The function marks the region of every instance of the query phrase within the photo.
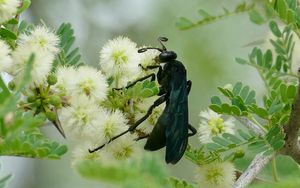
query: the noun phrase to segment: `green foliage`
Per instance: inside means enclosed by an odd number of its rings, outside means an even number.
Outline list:
[[[244,86],[241,82],[237,82],[232,89],[222,88],[223,87],[218,87],[219,91],[231,102],[229,103],[223,103],[221,99],[217,96],[213,96],[211,99],[211,103],[212,103],[209,107],[214,111],[218,113],[230,115],[243,116],[247,116],[251,106],[256,104],[255,95],[255,91],[251,90],[249,86]]]
[[[130,98],[148,98],[154,96],[158,94],[159,90],[158,86],[157,86],[155,81],[154,81],[144,80],[146,81],[136,83],[134,86],[129,88],[125,90],[125,95],[129,97]]]
[[[218,153],[216,152],[209,152],[205,151],[204,145],[198,149],[193,149],[189,144],[185,152],[185,157],[189,160],[198,165],[208,164],[216,160],[220,159],[220,157]]]
[[[54,61],[53,66],[53,70],[55,70],[58,65],[71,66],[79,66],[83,64],[84,63],[80,61],[81,56],[79,53],[79,47],[74,48],[73,45],[75,41],[74,31],[70,23],[63,23],[59,28],[56,33],[60,38],[60,46],[61,50]]]
[[[137,188],[141,187],[150,188],[156,188],[169,187],[168,182],[166,178],[166,174],[162,167],[162,164],[155,158],[149,156],[145,156],[139,160],[138,159],[134,160],[119,162],[120,164],[113,166],[109,165],[96,161],[90,160],[80,161],[75,164],[75,167],[81,176],[91,179],[108,182],[118,185],[124,188]]]
[[[29,8],[31,4],[31,0],[22,0],[21,6],[18,8],[18,14],[22,13],[23,12]]]
[[[30,114],[23,114],[18,112],[10,123],[5,125],[2,119],[1,126],[1,138],[2,138],[0,146],[0,155],[17,156],[37,158],[41,158],[58,159],[67,151],[67,147],[63,146],[44,137],[39,130],[38,127],[42,125],[44,119],[39,119],[39,117],[35,117]]]
[[[24,88],[29,82],[31,78],[30,74],[32,66],[34,59],[34,55],[31,55],[26,65],[25,72],[22,80],[20,84],[16,86],[14,93],[10,93],[8,89],[4,83],[2,79],[0,79],[0,104],[1,102],[0,111],[0,155],[7,155],[28,157],[45,158],[53,158],[57,159],[67,151],[66,146],[62,146],[45,138],[41,133],[38,128],[44,123],[45,119],[27,112],[22,111],[17,108],[17,104],[20,98],[20,95]]]
[[[188,183],[184,180],[180,180],[174,177],[170,177],[169,180],[170,183],[172,188],[194,188],[194,186]]]
[[[300,15],[299,8],[297,5],[297,0],[273,0],[269,3],[272,7],[277,13],[280,19],[286,23],[288,25],[292,25],[298,28],[300,24]]]
[[[293,40],[293,35],[291,31],[290,27],[285,27],[281,32],[278,26],[273,20],[269,24],[270,29],[276,38],[276,40],[271,39],[270,41],[274,48],[276,52],[276,58],[269,48],[266,52],[262,52],[262,50],[256,47],[252,51],[249,55],[249,60],[242,59],[240,58],[236,58],[236,61],[241,64],[246,64],[251,66],[257,69],[261,76],[266,82],[268,85],[266,86],[272,86],[278,79],[278,77],[286,76],[290,75],[295,77],[297,76],[292,74],[292,67],[291,65],[292,61],[293,51],[295,43]]]
[[[213,142],[206,145],[208,151],[216,153],[223,154],[223,159],[226,160],[232,158],[238,150],[243,150],[247,146],[249,150],[256,153],[263,152],[267,155],[279,150],[284,146],[284,134],[279,126],[273,126],[270,130],[266,135],[262,137],[258,136],[252,131],[246,132],[240,129],[236,131],[238,135],[228,134],[230,133],[225,133],[220,136],[216,136],[212,138]]]
[[[249,16],[252,21],[258,24],[264,23],[265,19],[261,15],[255,8],[255,4],[254,3],[248,4],[245,2],[241,2],[239,5],[238,3],[234,9],[235,10],[227,10],[229,9],[223,7],[223,11],[224,12],[219,15],[213,15],[202,9],[198,10],[198,13],[201,17],[201,19],[195,22],[185,17],[180,17],[175,23],[178,28],[182,30],[185,30],[205,25],[210,23],[215,22],[228,17],[231,16],[247,12],[249,13]]]
[[[256,68],[261,77],[265,84],[266,88],[268,92],[264,97],[263,101],[264,103],[264,107],[259,107],[255,104],[249,107],[249,110],[253,113],[264,119],[271,121],[271,124],[282,124],[286,123],[289,117],[291,106],[294,100],[296,93],[296,88],[295,81],[291,81],[287,82],[284,78],[288,76],[291,77],[299,77],[293,73],[292,66],[292,59],[293,51],[295,43],[293,40],[293,36],[290,27],[286,27],[281,31],[277,26],[276,22],[272,21],[269,24],[270,29],[276,38],[276,40],[270,40],[270,41],[274,48],[276,53],[275,59],[271,50],[269,48],[265,53],[260,49],[255,47],[252,51],[249,56],[249,60],[238,58],[237,57],[236,61],[241,64],[246,64]]]

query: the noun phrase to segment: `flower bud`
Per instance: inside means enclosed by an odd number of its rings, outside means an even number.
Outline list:
[[[16,86],[15,82],[14,81],[10,81],[8,84],[8,88],[11,90],[14,90]]]
[[[52,73],[48,75],[47,79],[47,83],[50,85],[55,85],[57,82],[57,78],[55,74]]]
[[[49,101],[51,105],[55,106],[56,107],[60,106],[61,104],[61,98],[60,97],[56,95],[52,95],[50,98],[50,101]]]
[[[38,99],[34,101],[33,105],[36,107],[37,107],[41,106],[42,102],[41,103],[41,99]]]
[[[38,114],[35,116],[43,121],[45,121],[47,117],[45,113],[42,112]]]
[[[35,102],[36,98],[37,99],[35,95],[32,95],[28,97],[27,100],[30,104],[31,103]]]
[[[234,159],[240,158],[244,157],[245,153],[244,150],[237,150],[234,154]]]
[[[52,111],[47,111],[46,114],[47,119],[49,119],[51,121],[55,121],[56,119],[56,113]]]

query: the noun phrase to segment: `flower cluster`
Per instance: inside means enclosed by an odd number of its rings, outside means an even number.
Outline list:
[[[198,167],[196,174],[196,180],[199,186],[199,187],[214,188],[231,188],[235,180],[235,170],[234,165],[230,162],[214,162],[209,164],[203,165]]]
[[[41,84],[46,81],[47,77],[51,70],[53,61],[56,55],[59,51],[58,44],[59,40],[58,36],[54,34],[54,32],[49,30],[46,26],[37,26],[28,34],[23,32],[19,37],[17,42],[17,46],[14,51],[10,52],[9,48],[2,41],[1,44],[4,50],[1,55],[1,70],[6,72],[14,76],[14,81],[17,85],[24,77],[24,72],[31,55],[34,55],[33,63],[30,76],[31,75],[32,81],[31,85],[37,85]]]
[[[3,0],[1,1],[0,2],[0,24],[1,24],[11,19],[16,15],[18,6],[20,5],[20,0]]]
[[[229,133],[233,134],[234,132],[233,128],[234,126],[232,117],[226,120],[223,119],[220,114],[218,114],[211,110],[206,110],[208,111],[204,111],[200,112],[201,121],[200,122],[198,132],[199,132],[199,136],[200,142],[204,144],[208,143],[212,141],[211,138],[214,136],[220,135],[224,133]]]
[[[67,105],[59,110],[59,115],[62,126],[68,138],[76,138],[73,140],[85,140],[84,146],[81,144],[75,147],[74,153],[75,161],[83,159],[92,159],[99,160],[105,158],[120,160],[126,159],[132,156],[132,155],[137,148],[135,139],[139,138],[139,134],[147,134],[151,132],[154,124],[162,111],[161,108],[157,108],[150,121],[141,125],[137,132],[126,134],[107,145],[101,150],[92,154],[88,154],[88,149],[92,149],[107,142],[115,136],[127,130],[134,122],[145,114],[147,106],[152,99],[146,99],[139,97],[129,97],[121,91],[116,90],[113,88],[120,88],[135,80],[140,76],[144,74],[144,70],[140,68],[139,64],[146,65],[154,65],[157,54],[152,52],[141,54],[138,53],[138,49],[136,44],[126,37],[118,37],[107,42],[100,51],[100,70],[88,66],[72,67],[74,66],[64,67],[58,67],[56,71],[57,82],[54,86],[54,90],[66,99]],[[86,148],[84,155],[82,148]]]

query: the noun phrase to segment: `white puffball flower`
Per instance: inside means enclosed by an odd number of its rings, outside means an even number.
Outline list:
[[[108,141],[110,139],[120,133],[127,130],[128,128],[127,122],[128,122],[123,113],[119,110],[112,111],[108,111],[103,109],[103,110],[98,113],[99,115],[97,130],[97,134],[96,139]]]
[[[107,151],[112,154],[113,158],[116,160],[124,160],[129,158],[136,154],[137,145],[137,141],[133,140],[137,137],[133,134],[128,133],[128,134],[125,135],[113,141],[114,142],[109,144],[105,147],[107,147]]]
[[[17,48],[12,54],[14,67],[11,74],[17,77],[16,79],[17,83],[18,81],[23,78],[25,68],[28,61],[31,55],[34,54],[34,58],[33,65],[31,72],[32,83],[41,84],[46,80],[47,76],[51,70],[53,61],[55,56],[59,51],[58,45],[59,41],[58,37],[44,26],[37,26],[32,30],[30,34],[26,34],[24,33],[20,35]]]
[[[72,157],[73,159],[72,164],[76,164],[78,162],[86,160],[100,161],[102,157],[101,158],[100,152],[95,152],[91,153],[87,150],[90,149],[92,146],[92,144],[88,142],[84,142],[83,144],[79,144],[74,146],[74,148],[72,152]]]
[[[98,120],[97,116],[99,115],[100,108],[94,101],[90,100],[87,96],[83,95],[79,95],[81,96],[73,96],[70,100],[70,106],[65,107],[61,109],[59,113],[62,126],[68,137],[68,134],[75,138],[79,137],[84,138],[90,139],[91,141],[93,140],[89,138],[95,138],[97,133],[96,132],[96,127],[99,122],[96,120]]]
[[[31,46],[37,46],[43,50],[44,50],[50,53],[54,56],[59,52],[59,38],[54,32],[49,30],[46,26],[38,25],[40,26],[37,26],[31,31],[29,35],[24,33],[20,35],[19,39],[18,44],[22,45]]]
[[[109,41],[105,44],[100,52],[100,63],[101,69],[106,76],[114,78],[114,87],[121,87],[126,86],[127,82],[132,81],[137,78],[137,74],[138,74],[140,70],[138,64],[139,66],[139,59],[140,57],[137,51],[138,50],[135,43],[126,37],[121,36]]]
[[[55,89],[65,95],[70,97],[74,91],[75,83],[75,81],[77,77],[77,73],[76,69],[72,66],[58,66],[55,73],[57,78],[57,82],[55,85]]]
[[[151,114],[138,128],[138,129],[147,134],[150,134],[152,131],[157,122],[158,119],[161,115],[162,114],[165,107],[165,104],[162,104],[154,108]],[[135,121],[137,121],[144,116],[147,112],[150,106],[153,105],[154,101],[157,100],[157,97],[150,97],[152,98],[145,99],[139,103],[136,106],[138,110],[137,110],[135,118]]]
[[[159,65],[157,61],[158,60],[156,60],[160,53],[158,50],[152,49],[148,49],[148,50],[142,53],[140,53],[140,65],[142,66],[141,69],[142,70],[141,73],[142,73],[141,76],[144,76],[154,72],[157,72],[157,69],[149,70],[143,70],[142,67],[145,68],[147,68],[147,66]],[[147,47],[143,47],[141,48],[145,48]]]
[[[231,118],[226,119],[228,120],[224,120],[221,115],[216,113],[213,111],[209,109],[208,110],[200,112],[201,121],[200,122],[198,131],[199,133],[199,138],[201,143],[208,143],[212,141],[211,138],[214,136],[220,135],[224,133],[229,133],[234,134],[234,130],[233,129],[234,125],[233,121],[235,121]]]
[[[0,3],[0,24],[5,22],[13,18],[17,13],[17,9],[20,4],[20,0],[1,0]]]
[[[31,71],[31,82],[39,84],[44,82],[46,79],[48,74],[51,70],[53,58],[53,55],[47,52],[36,46],[32,46],[22,45],[17,47],[15,51],[12,52],[13,65],[13,69],[9,73],[15,76],[16,78],[15,77],[16,82],[20,82],[23,78],[27,64],[29,61],[30,57],[34,54],[34,58]]]
[[[77,69],[77,74],[73,79],[77,78],[75,84],[75,93],[78,94],[83,94],[97,101],[102,101],[106,98],[108,89],[108,85],[105,78],[102,74],[101,72],[94,68],[86,66],[82,66]]]
[[[0,70],[2,72],[10,72],[10,71],[12,67],[12,59],[10,55],[11,51],[11,49],[9,47],[4,41],[0,40]]]
[[[198,167],[197,171],[196,180],[198,184],[199,187],[212,188],[231,188],[234,182],[235,178],[235,169],[233,164],[229,162],[213,162],[213,163],[202,165]]]

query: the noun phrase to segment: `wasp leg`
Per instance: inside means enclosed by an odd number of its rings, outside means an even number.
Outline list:
[[[197,131],[193,126],[189,124],[188,127],[189,130],[191,130],[191,133],[188,133],[188,135],[189,137],[194,135],[198,132]]]
[[[138,141],[149,137],[150,135],[151,134],[146,134],[148,135],[141,136],[135,139],[135,141]]]
[[[89,148],[89,152],[92,153],[99,150],[105,146],[107,144],[120,137],[125,134],[134,130],[143,122],[150,116],[154,108],[158,106],[166,101],[166,97],[167,96],[163,95],[155,101],[154,102],[152,106],[150,106],[150,107],[145,115],[141,118],[133,125],[127,130],[111,138],[109,141],[102,145],[96,148],[91,150]]]
[[[137,80],[136,80],[125,87],[127,89],[134,86],[136,83],[147,79],[151,77],[151,81],[154,81],[155,79],[155,74],[153,73],[151,74],[150,74]],[[121,90],[125,88],[123,88],[113,88],[113,90]]]
[[[187,91],[189,95],[191,89],[192,83],[191,79],[190,81],[189,79],[187,82]]]
[[[140,67],[145,71],[159,68],[162,66],[159,65],[150,65],[145,67],[140,64],[139,63],[139,67]]]

